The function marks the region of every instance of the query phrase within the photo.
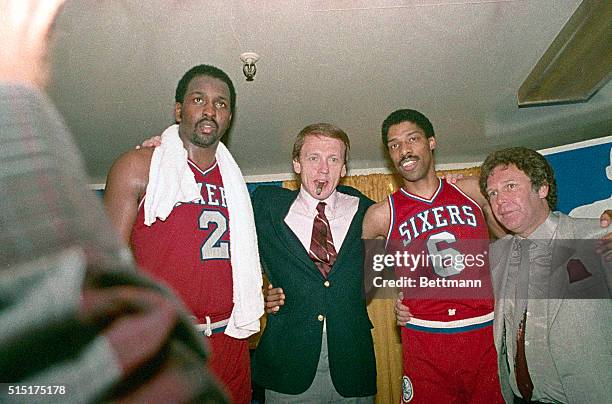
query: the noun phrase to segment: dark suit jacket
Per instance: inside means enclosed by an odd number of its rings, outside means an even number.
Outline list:
[[[273,286],[282,287],[286,296],[285,304],[277,314],[268,316],[267,325],[254,355],[253,364],[253,379],[262,387],[287,394],[300,394],[310,386],[314,378],[320,353],[323,324],[320,314],[327,318],[327,337],[331,377],[336,390],[342,395],[348,397],[370,396],[376,393],[376,369],[371,331],[372,325],[367,314],[363,288],[363,249],[361,237],[362,223],[365,212],[373,202],[351,187],[337,187],[340,192],[360,197],[359,206],[334,264],[329,274],[327,286],[323,277],[296,236],[284,222],[286,214],[299,193],[278,187],[261,186],[253,193],[253,201],[260,253],[263,266]]]

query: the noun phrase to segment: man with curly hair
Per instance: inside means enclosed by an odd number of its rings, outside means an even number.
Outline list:
[[[612,289],[612,263],[596,253],[595,242],[588,240],[599,239],[605,232],[596,219],[576,219],[554,211],[557,199],[554,171],[544,157],[535,151],[522,147],[514,147],[495,152],[488,156],[481,169],[480,187],[490,204],[495,217],[511,234],[492,244],[490,258],[494,289],[496,297],[494,333],[502,392],[507,403],[535,402],[591,403],[608,401],[612,395],[612,301],[609,294]]]

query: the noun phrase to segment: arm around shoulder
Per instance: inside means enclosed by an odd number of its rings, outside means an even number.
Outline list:
[[[148,181],[148,175],[153,149],[142,149],[129,151],[118,158],[111,168],[107,177],[106,186],[104,196],[104,204],[112,224],[119,233],[122,239],[125,243],[129,243],[131,231],[137,216],[139,203],[145,192]]]

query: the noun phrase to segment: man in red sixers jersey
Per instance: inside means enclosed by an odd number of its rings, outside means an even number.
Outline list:
[[[478,187],[478,180],[468,178],[459,181],[456,186],[441,180],[436,176],[433,151],[437,147],[433,126],[427,117],[415,110],[403,109],[391,113],[382,125],[382,138],[395,167],[403,179],[403,187],[387,199],[372,206],[367,212],[364,220],[363,235],[364,239],[387,238],[388,253],[406,251],[422,260],[413,271],[407,268],[397,273],[412,276],[417,286],[423,278],[427,287],[404,288],[403,304],[409,307],[412,317],[402,329],[403,359],[402,402],[429,403],[503,403],[497,373],[497,362],[492,333],[493,297],[490,287],[487,253],[489,236],[484,216],[490,214],[490,209]],[[457,286],[470,279],[482,281],[482,288],[462,289]],[[465,291],[478,292],[471,295]]]
[[[211,324],[206,334],[212,350],[210,367],[228,389],[234,403],[249,403],[251,394],[249,351],[247,339],[237,339],[224,334],[223,324],[229,318],[233,308],[233,285],[229,246],[230,238],[229,217],[223,181],[215,155],[220,140],[230,126],[235,100],[235,90],[229,77],[222,71],[213,66],[199,65],[188,71],[179,82],[176,92],[175,116],[180,139],[187,151],[189,167],[193,173],[202,198],[199,202],[179,203],[165,221],[158,220],[150,226],[144,225],[144,202],[154,148],[144,148],[127,152],[116,161],[108,176],[105,197],[105,203],[111,219],[125,241],[130,244],[137,262],[152,277],[169,285],[182,299],[200,324]]]

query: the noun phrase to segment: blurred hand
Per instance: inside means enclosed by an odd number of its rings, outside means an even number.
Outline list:
[[[604,211],[600,217],[600,223],[602,227],[608,227],[612,222],[612,209],[611,209]]]
[[[173,334],[180,320],[180,309],[170,300],[157,291],[138,286],[120,285],[106,288],[87,286],[82,293],[78,315],[78,319],[85,324],[92,327],[105,337],[122,372],[120,379],[101,401],[122,403],[153,402],[205,402],[224,403],[228,402],[207,369],[205,363],[205,358],[202,353],[191,348]]]
[[[612,261],[612,232],[608,232],[605,236],[601,238],[599,242],[599,246],[596,251],[600,254],[605,256],[605,261]],[[608,227],[612,222],[612,210],[605,210],[600,217],[600,221],[601,227]]]
[[[125,374],[130,374],[156,357],[163,349],[179,318],[178,309],[158,292],[134,286],[116,286],[109,288],[87,288],[83,291],[79,313],[79,318],[83,323],[102,328],[102,332],[107,338],[115,353],[117,361]]]
[[[46,85],[49,74],[48,51],[49,38],[52,30],[53,24],[65,0],[0,0],[0,82],[8,82],[31,85],[42,88]]]

